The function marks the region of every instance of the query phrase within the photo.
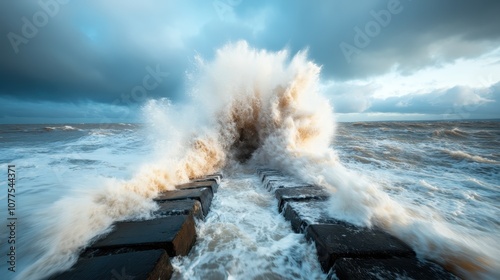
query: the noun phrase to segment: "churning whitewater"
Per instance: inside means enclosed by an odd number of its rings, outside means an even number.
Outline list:
[[[190,74],[190,101],[183,105],[173,105],[167,100],[150,100],[144,107],[145,122],[154,147],[153,157],[131,179],[101,179],[68,194],[43,213],[38,221],[42,234],[37,241],[40,254],[36,261],[18,275],[17,279],[39,279],[70,268],[82,250],[94,240],[110,231],[113,222],[128,219],[148,219],[155,207],[152,201],[159,191],[170,190],[177,184],[240,164],[253,167],[264,166],[280,170],[303,181],[323,187],[333,195],[328,208],[330,216],[363,226],[380,226],[411,245],[420,256],[437,261],[461,276],[468,278],[498,278],[500,251],[498,243],[493,243],[493,236],[485,236],[479,232],[465,231],[441,218],[440,214],[423,207],[408,206],[398,202],[379,186],[346,167],[339,158],[334,141],[336,127],[332,107],[320,90],[320,67],[307,59],[307,52],[299,52],[291,58],[286,50],[275,52],[252,49],[245,41],[226,45],[218,50],[213,61],[205,61],[201,58],[196,58],[196,72]],[[455,151],[451,156],[465,156]]]
[[[172,279],[182,280],[202,279],[283,279],[323,280],[328,276],[322,272],[314,245],[307,242],[304,235],[293,232],[288,221],[278,213],[274,195],[262,190],[261,182],[254,169],[236,165],[225,176],[213,201],[210,214],[206,217],[206,221],[198,226],[199,237],[195,246],[187,257],[174,258],[172,262],[175,269]]]

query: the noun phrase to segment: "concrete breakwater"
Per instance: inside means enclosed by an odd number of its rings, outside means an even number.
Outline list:
[[[265,189],[275,194],[279,211],[291,224],[292,228],[295,232],[305,234],[306,238],[315,244],[319,261],[324,272],[328,274],[328,279],[429,279],[460,279],[437,264],[429,261],[418,259],[414,251],[406,244],[397,238],[377,228],[365,228],[331,218],[326,212],[329,195],[326,191],[319,187],[300,182],[275,170],[263,168],[258,168],[257,172]]]
[[[217,191],[222,174],[218,173],[177,186],[177,190],[162,192],[154,200],[158,205],[158,209],[153,214],[156,218],[149,220],[116,222],[112,232],[90,245],[80,256],[75,265],[69,270],[49,278],[55,280],[84,279],[171,279],[173,269],[169,259],[178,256],[184,256],[188,254],[196,240],[195,219],[203,220],[209,212],[213,196]]]
[[[290,222],[292,230],[303,235],[315,245],[317,257],[323,271],[328,274],[326,279],[459,279],[433,262],[418,259],[414,251],[402,241],[378,228],[363,228],[330,217],[326,211],[330,194],[320,187],[301,182],[276,170],[261,168],[256,170],[263,188],[275,195],[278,211]],[[139,221],[125,221],[115,223],[113,231],[93,243],[83,252],[75,265],[69,270],[54,276],[49,279],[170,279],[173,273],[173,268],[170,261],[174,256],[187,256],[197,239],[195,221],[204,219],[209,213],[212,200],[218,189],[222,174],[215,174],[177,186],[175,190],[160,193],[154,200],[158,205],[154,219]]]

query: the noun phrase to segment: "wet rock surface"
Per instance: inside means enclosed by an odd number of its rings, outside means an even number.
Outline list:
[[[294,187],[277,189],[275,192],[275,196],[278,200],[278,208],[280,212],[282,211],[284,206],[286,202],[293,201],[309,201],[313,200],[320,201],[326,200],[330,197],[328,193],[320,187],[314,186],[308,186],[304,187]]]
[[[90,258],[85,258],[81,259],[69,270],[54,276],[48,279],[55,280],[68,280],[91,279],[103,280],[116,279],[146,279],[150,280],[163,279],[170,279],[173,269],[168,254],[163,250],[151,250],[147,251],[133,252]]]
[[[330,194],[320,187],[306,184],[275,170],[266,168],[256,169],[265,189],[275,194],[280,212],[291,224],[293,230],[298,233],[302,233],[315,244],[319,261],[324,272],[330,272],[327,279],[459,279],[435,263],[418,260],[413,250],[406,244],[397,238],[382,230],[375,228],[360,227],[334,218],[327,212]]]
[[[308,226],[306,232],[306,237],[314,242],[316,246],[319,260],[325,273],[332,267],[336,260],[342,257],[361,258],[389,258],[393,256],[406,257],[410,257],[415,256],[414,251],[407,245],[395,237],[376,229],[363,228],[352,225],[344,224],[318,224]]]
[[[185,189],[193,189],[206,188],[210,188],[213,194],[217,192],[219,184],[217,179],[213,178],[215,179],[209,179],[199,180],[182,184],[178,185],[176,185],[176,189],[182,190]]]
[[[405,279],[426,280],[433,279],[454,280],[458,280],[459,278],[448,272],[438,265],[431,262],[425,262],[412,258],[371,259],[361,259],[343,258],[336,261],[332,271],[329,276],[329,279],[337,279],[343,280],[354,279],[365,279],[369,280],[382,279]],[[333,273],[337,276],[337,278],[333,278]]]
[[[185,255],[189,252],[196,239],[195,223],[192,215],[175,215],[156,219],[143,221],[124,222],[116,223],[113,231],[105,237],[92,245],[91,249],[99,249],[99,251],[104,252],[118,248],[131,248],[138,250],[165,249],[170,256]]]
[[[196,230],[195,226],[196,220],[201,221],[208,214],[213,197],[217,190],[223,174],[217,173],[203,178],[199,178],[188,183],[176,186],[177,190],[162,192],[154,200],[158,205],[158,209],[153,212],[154,219],[135,221],[124,221],[115,223],[110,233],[93,243],[80,256],[79,260],[70,270],[54,275],[49,279],[170,279],[173,271],[169,258],[180,255],[187,255],[196,241]]]
[[[192,215],[196,218],[203,219],[204,217],[201,204],[198,200],[186,199],[187,200],[165,201],[157,202],[159,209],[152,214],[158,217],[179,215]]]
[[[213,191],[209,188],[203,187],[201,188],[189,189],[170,191],[163,192],[158,195],[154,200],[159,202],[170,201],[182,200],[189,199],[197,200],[201,203],[204,216],[208,214],[213,196]]]

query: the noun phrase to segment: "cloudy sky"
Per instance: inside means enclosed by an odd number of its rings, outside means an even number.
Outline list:
[[[287,48],[293,53],[308,47],[310,59],[322,66],[322,90],[331,100],[340,121],[500,118],[500,0],[380,0],[282,1],[238,0],[203,0],[181,1],[151,0],[136,1],[114,0],[51,0],[29,1],[0,1],[0,123],[54,123],[69,122],[138,121],[137,111],[144,99],[165,97],[180,104],[185,98],[185,77],[198,53],[208,59],[214,56],[215,50],[228,42],[246,40],[251,46],[275,51]]]

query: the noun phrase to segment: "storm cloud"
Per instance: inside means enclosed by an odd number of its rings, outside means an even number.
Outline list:
[[[252,1],[248,0],[184,1],[122,1],[35,0],[31,1],[0,1],[0,8],[0,97],[0,122],[22,121],[23,113],[29,120],[57,113],[65,120],[86,118],[64,110],[50,110],[50,108],[72,108],[76,110],[90,110],[95,104],[95,112],[116,117],[123,115],[108,112],[133,110],[147,99],[165,97],[175,102],[182,102],[186,95],[186,72],[190,71],[195,54],[210,59],[217,48],[230,41],[245,40],[252,46],[275,51],[287,48],[293,53],[307,48],[310,58],[322,66],[322,79],[339,83],[367,79],[391,72],[409,75],[430,67],[438,68],[460,60],[474,59],[494,51],[500,44],[500,2],[495,0],[473,1],[464,0],[422,1],[401,0],[319,1]],[[384,98],[371,98],[374,88],[369,86],[350,92],[346,87],[332,88],[332,100],[338,103],[339,113],[362,112],[428,112],[437,101],[415,96]],[[499,94],[484,94],[474,99],[483,106],[494,106]],[[461,96],[459,82],[455,88],[437,89],[443,98]],[[405,98],[411,101],[411,106],[403,106]],[[127,114],[127,120],[134,120],[134,114]],[[488,91],[497,93],[498,85]]]

